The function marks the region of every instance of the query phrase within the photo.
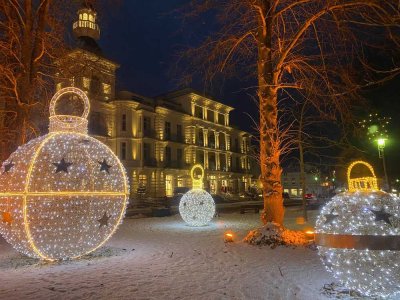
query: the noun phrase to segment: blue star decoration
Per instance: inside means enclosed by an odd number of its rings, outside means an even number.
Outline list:
[[[53,165],[57,167],[55,173],[58,173],[62,171],[62,172],[69,173],[68,170],[68,168],[74,163],[66,162],[64,158],[63,157],[59,163],[53,163]]]
[[[101,165],[100,170],[100,172],[103,171],[107,172],[108,175],[110,173],[109,170],[112,166],[107,164],[106,159],[104,159],[103,162],[97,162]]]
[[[102,226],[107,226],[108,228],[108,222],[110,218],[110,216],[107,216],[107,212],[104,212],[104,214],[102,218],[97,220],[100,224],[99,223],[99,228],[104,227]]]
[[[324,216],[326,220],[325,220],[324,224],[329,224],[340,215],[334,214],[333,213],[334,209],[332,209],[330,213],[331,214],[325,214]]]
[[[8,173],[15,165],[12,160],[10,162],[4,165],[4,169],[3,174]]]
[[[375,217],[375,222],[382,221],[383,221],[391,226],[392,226],[392,224],[389,218],[393,215],[392,214],[385,212],[384,207],[382,207],[381,210],[374,210],[370,209],[371,212],[374,213]]]

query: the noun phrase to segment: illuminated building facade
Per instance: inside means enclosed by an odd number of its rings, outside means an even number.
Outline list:
[[[96,42],[100,35],[100,29],[96,22],[96,14],[89,6],[78,11],[79,20],[72,25],[78,46],[63,60],[59,62],[60,67],[59,78],[56,84],[56,89],[72,85],[80,88],[86,92],[91,100],[91,113],[89,121],[89,133],[108,145],[118,156],[126,168],[131,185],[131,197],[135,198],[139,194],[149,197],[173,196],[175,188],[184,187],[191,188],[190,167],[198,163],[203,164],[206,172],[204,185],[213,195],[229,192],[234,194],[244,192],[250,187],[252,176],[250,169],[250,157],[249,152],[251,140],[249,133],[230,127],[230,112],[234,109],[190,89],[186,89],[151,98],[125,91],[115,94],[115,72],[119,65],[105,58]]]

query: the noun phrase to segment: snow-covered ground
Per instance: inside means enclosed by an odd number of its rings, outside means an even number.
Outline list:
[[[333,283],[334,279],[325,270],[318,256],[317,251],[305,248],[296,249],[281,247],[275,248],[250,246],[241,241],[248,231],[260,226],[259,215],[250,213],[243,214],[223,214],[209,226],[200,228],[186,227],[178,215],[164,218],[126,219],[115,235],[104,248],[89,256],[76,261],[57,263],[45,263],[24,257],[16,252],[0,237],[0,299],[208,299],[327,299],[321,290],[325,284]],[[227,244],[223,242],[224,233],[229,230],[235,233],[235,242]],[[301,214],[290,209],[287,213],[288,226],[294,225],[296,216]]]

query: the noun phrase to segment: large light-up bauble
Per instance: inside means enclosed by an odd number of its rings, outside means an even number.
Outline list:
[[[179,211],[182,218],[186,223],[192,226],[205,226],[211,221],[215,214],[215,205],[214,201],[212,197],[209,193],[204,190],[200,189],[192,189],[183,195],[180,201],[179,207]]]
[[[365,295],[386,296],[400,292],[400,200],[386,193],[378,191],[359,191],[357,192],[348,192],[335,196],[322,210],[316,222],[316,239],[321,257],[328,270],[348,288],[356,290]]]
[[[33,140],[17,149],[3,164],[0,170],[0,233],[15,249],[32,257],[48,260],[54,260],[75,258],[93,251],[103,245],[112,235],[123,219],[128,199],[128,187],[124,169],[119,160],[107,146],[86,134],[87,127],[88,99],[82,91],[74,88],[66,88],[58,92],[52,100],[50,124],[50,133]],[[86,109],[83,117],[65,116],[56,115],[52,110],[58,98],[67,93],[76,94],[85,101]]]

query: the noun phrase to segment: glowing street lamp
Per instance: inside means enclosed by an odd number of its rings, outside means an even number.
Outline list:
[[[385,177],[386,185],[389,191],[390,189],[390,184],[388,178],[386,167],[385,157],[384,152],[385,145],[386,143],[386,139],[381,137],[382,138],[378,138],[377,141],[378,148],[379,158],[382,158],[384,173]]]

